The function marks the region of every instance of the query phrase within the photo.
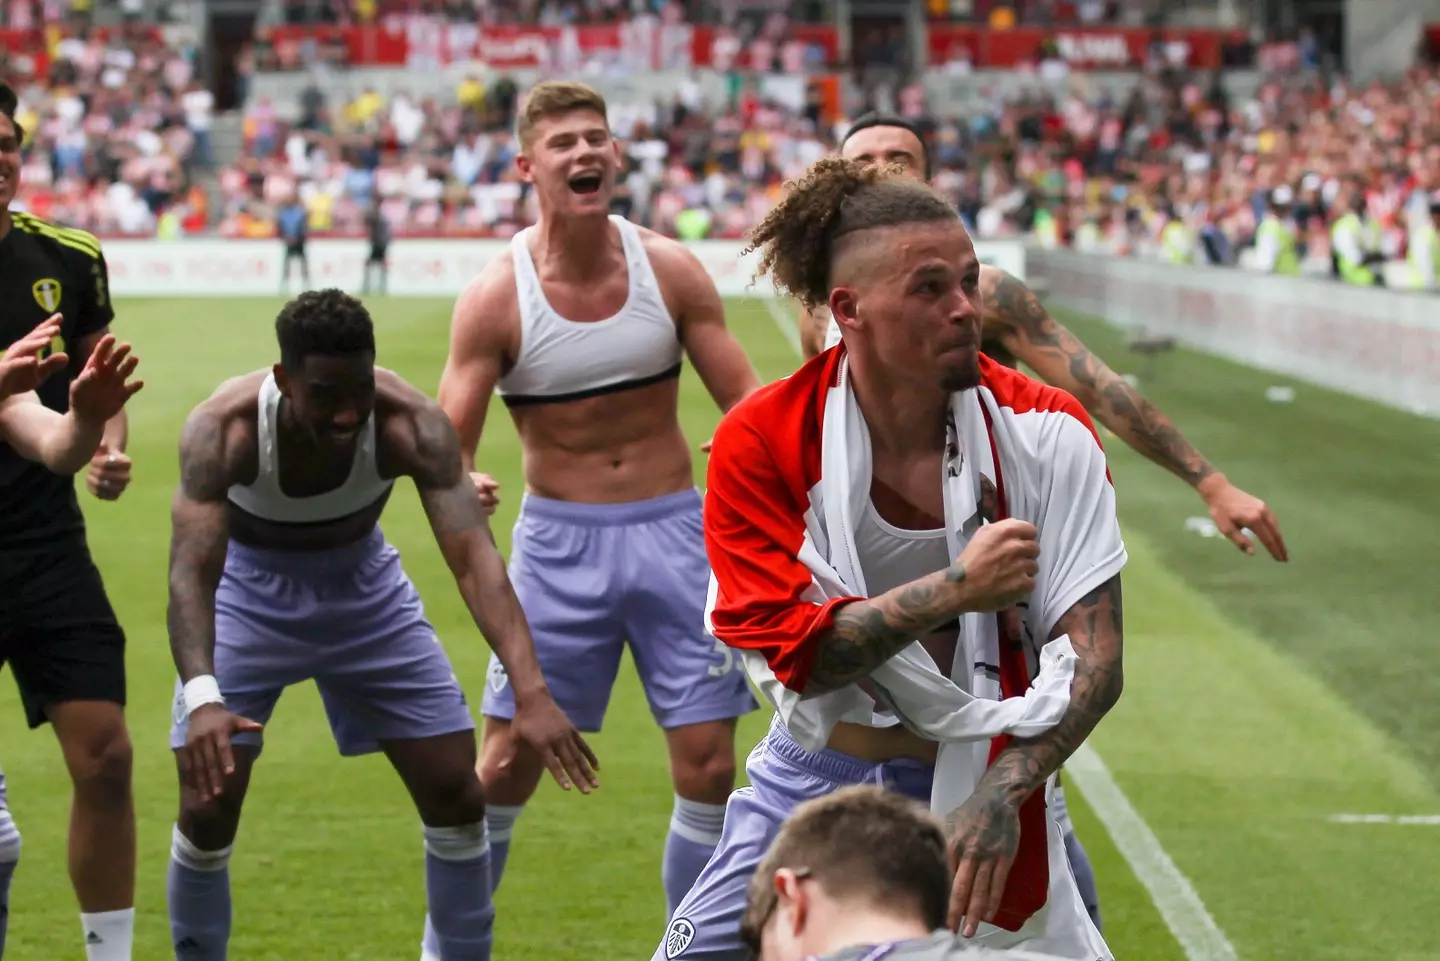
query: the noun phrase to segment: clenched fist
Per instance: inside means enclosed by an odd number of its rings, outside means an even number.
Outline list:
[[[499,503],[498,482],[488,474],[472,472],[470,476],[476,490],[477,496],[486,515],[493,515]]]
[[[981,527],[973,536],[957,560],[955,565],[964,572],[962,584],[966,600],[966,609],[973,611],[995,611],[1004,609],[1026,599],[1034,589],[1038,566],[1037,559],[1039,554],[1038,531],[1034,525],[1017,519],[1005,519]]]

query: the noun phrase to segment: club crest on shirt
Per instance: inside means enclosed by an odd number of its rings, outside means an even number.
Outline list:
[[[688,919],[676,917],[672,922],[667,931],[665,939],[665,956],[668,961],[681,955],[688,947],[694,939],[696,932],[694,925]]]
[[[504,667],[497,658],[492,658],[487,673],[487,679],[490,689],[497,694],[502,693],[508,682],[508,676]]]
[[[53,313],[58,309],[62,299],[62,284],[54,278],[45,278],[32,283],[32,293],[37,304],[48,313]]]

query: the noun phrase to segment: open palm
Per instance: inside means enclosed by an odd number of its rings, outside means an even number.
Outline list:
[[[117,345],[113,336],[106,334],[94,348],[84,369],[71,386],[70,405],[76,416],[93,423],[107,422],[119,413],[129,399],[144,386],[142,381],[127,382],[137,367],[139,359],[131,354],[131,347],[127,342]]]

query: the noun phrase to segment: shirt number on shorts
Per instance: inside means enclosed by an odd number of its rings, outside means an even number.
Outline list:
[[[735,660],[733,651],[720,640],[716,638],[715,645],[716,651],[720,656],[723,662],[721,666],[711,666],[708,670],[709,675],[713,677],[723,677],[735,668]]]

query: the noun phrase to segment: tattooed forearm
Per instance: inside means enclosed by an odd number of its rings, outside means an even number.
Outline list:
[[[1051,316],[1027,286],[1002,270],[987,270],[982,286],[987,330],[998,329],[1005,346],[1052,385],[1063,388],[1080,400],[1098,419],[1136,451],[1195,486],[1217,471],[1184,437],[1172,422]]]
[[[1116,576],[1074,604],[1056,625],[1051,639],[1067,634],[1078,656],[1069,707],[1056,726],[1036,738],[1013,740],[988,769],[977,790],[991,791],[1017,804],[1026,798],[1066,761],[1120,698],[1123,687],[1123,621],[1120,578]]]
[[[181,679],[187,681],[196,676],[214,673],[215,596],[223,571],[228,544],[228,525],[225,496],[229,481],[224,462],[223,426],[203,416],[193,415],[184,430],[181,443],[181,485],[173,500],[167,623],[172,655]]]
[[[819,646],[805,693],[812,696],[835,690],[868,676],[875,669],[915,641],[952,620],[961,612],[963,593],[959,586],[965,581],[964,567],[956,563],[949,568],[900,586],[874,598],[845,605],[837,610],[832,628],[818,639]]]

